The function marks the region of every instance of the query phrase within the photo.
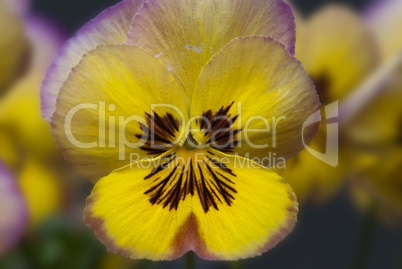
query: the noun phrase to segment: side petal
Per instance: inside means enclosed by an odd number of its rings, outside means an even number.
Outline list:
[[[41,102],[42,116],[49,122],[55,110],[57,97],[61,89],[63,83],[67,78],[72,68],[78,64],[84,54],[102,44],[122,44],[125,40],[133,17],[138,10],[143,4],[145,0],[125,0],[105,10],[79,30],[71,39],[67,41],[50,67],[43,82],[41,93]]]
[[[289,158],[304,148],[303,140],[307,145],[316,133],[319,124],[308,124],[307,118],[312,123],[317,122],[315,112],[319,110],[320,103],[312,82],[305,72],[299,61],[292,57],[281,44],[269,38],[258,36],[238,38],[229,43],[220,53],[216,54],[203,69],[198,80],[191,108],[191,117],[200,119],[192,121],[192,126],[195,140],[202,145],[207,144],[219,150],[230,154],[235,153],[262,163],[273,158],[279,161]],[[264,166],[273,166],[268,163]]]
[[[29,47],[29,43],[25,33],[23,22],[21,18],[14,12],[8,8],[7,4],[2,1],[0,4],[0,32],[1,36],[0,41],[0,94],[10,86],[19,76],[23,74],[28,65]]]
[[[64,154],[66,160],[72,163],[83,176],[96,180],[108,174],[113,170],[124,166],[132,162],[133,158],[152,157],[162,153],[181,141],[184,137],[184,128],[180,128],[188,113],[185,106],[183,97],[179,88],[171,75],[159,60],[142,49],[136,46],[126,45],[103,45],[87,54],[83,59],[74,69],[64,84],[58,98],[56,111],[51,122],[51,131]]]
[[[155,260],[168,260],[178,258],[186,252],[192,250],[205,259],[231,260],[256,256],[273,247],[291,231],[296,221],[298,209],[293,191],[280,176],[250,160],[223,155],[217,156],[218,152],[206,152],[202,150],[189,151],[185,149],[179,149],[157,159],[136,162],[107,176],[99,181],[88,199],[85,215],[86,222],[110,251],[122,254],[136,259],[143,258]]]
[[[23,232],[27,223],[27,211],[26,204],[13,176],[0,162],[0,210],[1,214],[0,221],[0,256],[16,244]]]
[[[234,38],[242,36],[255,35],[269,36],[283,43],[290,52],[294,55],[295,33],[295,26],[291,8],[285,3],[279,0],[272,0],[268,1],[262,0],[253,1],[245,0],[204,0],[200,1],[190,0],[148,0],[135,16],[126,42],[130,44],[136,44],[142,47],[161,58],[166,67],[168,67],[175,78],[183,88],[190,103],[193,95],[195,83],[202,68],[214,54],[218,52],[229,42]]]

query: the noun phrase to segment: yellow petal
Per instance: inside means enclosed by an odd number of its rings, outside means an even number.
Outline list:
[[[187,116],[184,100],[179,88],[173,78],[160,61],[137,46],[125,45],[103,45],[87,54],[70,75],[59,94],[57,108],[53,118],[51,130],[59,145],[64,150],[65,158],[74,164],[78,172],[94,180],[106,175],[113,170],[124,166],[134,160],[130,158],[142,158],[159,154],[175,144],[180,144],[180,139],[184,138],[184,128],[179,128],[182,122]],[[165,121],[167,128],[171,128],[170,134],[162,133],[161,140],[170,140],[161,144],[159,150],[147,147],[146,140],[143,135],[147,126],[157,115],[161,116],[155,120]],[[160,107],[152,107],[158,104],[165,104]]]
[[[46,218],[55,214],[60,213],[62,206],[63,198],[62,200],[63,194],[60,176],[48,166],[34,159],[30,158],[26,162],[23,167],[18,179],[18,184],[27,203],[30,220],[30,225],[34,226],[38,224]]]
[[[209,144],[213,147],[224,152],[240,154],[245,157],[252,158],[266,166],[272,166],[274,163],[263,163],[269,159],[275,159],[279,161],[289,158],[303,148],[302,134],[304,134],[304,142],[309,143],[316,132],[317,124],[302,126],[312,114],[319,109],[319,101],[312,82],[296,59],[289,55],[288,51],[279,43],[271,39],[257,36],[234,39],[219,53],[215,55],[202,71],[198,80],[191,108],[191,117],[205,117],[211,125],[204,127],[196,119],[192,123],[192,132],[195,139],[201,144]],[[228,133],[223,133],[221,126],[229,122]]]
[[[107,247],[109,251],[137,259],[146,258],[156,260],[177,258],[183,254],[175,251],[174,246],[177,234],[191,214],[191,198],[180,203],[180,210],[170,210],[162,205],[152,205],[149,195],[144,193],[150,190],[155,184],[152,180],[146,179],[157,166],[150,161],[141,161],[125,168],[115,171],[108,176],[98,181],[95,186],[91,195],[87,200],[87,206],[85,214],[85,221],[95,232],[98,237]],[[160,172],[160,177],[164,178],[180,169],[166,169]]]
[[[95,230],[97,235],[110,251],[138,259],[167,260],[178,258],[191,249],[204,259],[216,259],[231,260],[256,256],[276,245],[281,240],[293,229],[298,209],[293,191],[281,177],[254,162],[243,158],[220,155],[217,151],[207,152],[200,150],[190,151],[184,148],[167,154],[162,158],[138,162],[116,171],[97,182],[88,200],[85,215],[86,223]]]
[[[15,78],[22,73],[27,62],[28,54],[28,42],[26,38],[22,21],[15,13],[8,9],[7,5],[2,1],[0,4],[0,76],[0,92],[6,89]]]
[[[37,158],[48,159],[52,159],[57,151],[56,145],[49,131],[49,124],[40,116],[40,101],[38,96],[42,77],[41,74],[36,71],[18,81],[6,96],[0,100],[0,135],[4,140],[4,147],[2,141],[0,152],[0,157],[4,158],[11,167],[15,167],[24,155],[29,154]]]
[[[255,35],[269,36],[281,42],[294,54],[295,31],[294,21],[291,9],[286,3],[276,0],[265,1],[261,0],[252,1],[246,0],[197,0],[150,0],[145,3],[134,18],[126,43],[137,44],[161,58],[166,67],[170,69],[174,77],[184,89],[190,103],[197,78],[202,68],[214,54],[218,52],[230,41],[234,38],[242,36]]]
[[[314,81],[321,101],[325,105],[335,101],[342,99],[368,75],[369,75],[377,63],[378,55],[374,40],[366,26],[353,11],[341,6],[329,6],[316,13],[310,18],[306,22],[299,20],[298,30],[296,52],[296,58],[300,60],[307,72]]]
[[[298,206],[292,189],[280,176],[250,160],[238,157],[220,155],[214,160],[226,164],[222,167],[227,167],[235,177],[220,171],[215,173],[221,173],[233,181],[235,190],[233,202],[230,206],[223,203],[218,210],[213,210],[208,214],[204,214],[200,204],[193,206],[198,223],[200,234],[206,246],[205,258],[228,260],[234,260],[242,258],[247,258],[259,255],[273,247],[292,231],[296,221]],[[214,167],[219,168],[223,164],[219,164]]]

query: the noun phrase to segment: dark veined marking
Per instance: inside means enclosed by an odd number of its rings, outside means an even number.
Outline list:
[[[324,73],[324,74],[319,75],[321,76],[312,77],[312,79],[315,85],[320,101],[323,106],[329,104],[331,100],[330,101],[329,90],[330,80],[328,76]]]
[[[174,118],[172,114],[168,113],[162,117],[158,115],[154,110],[151,114],[146,113],[146,125],[141,123],[140,122],[140,127],[143,132],[142,134],[138,134],[135,136],[139,139],[145,139],[145,144],[139,148],[143,149],[141,150],[147,151],[147,155],[159,155],[164,153],[174,145],[172,141],[176,140],[175,139],[175,135],[179,130],[179,122]]]
[[[149,195],[149,202],[153,205],[160,205],[171,210],[177,210],[180,202],[185,200],[188,195],[192,196],[197,195],[205,213],[206,213],[212,208],[219,211],[219,206],[223,204],[231,206],[237,192],[234,186],[235,184],[233,180],[236,176],[230,168],[207,155],[203,161],[196,163],[191,159],[186,163],[179,163],[175,153],[165,157],[165,162],[153,169],[150,174],[145,177],[144,180],[151,180],[151,186],[144,194]]]
[[[239,115],[232,116],[228,114],[230,110],[234,103],[233,101],[229,106],[226,107],[222,106],[218,112],[214,113],[210,110],[203,113],[201,118],[196,121],[201,131],[205,131],[204,136],[208,138],[206,144],[212,144],[211,147],[226,153],[231,153],[236,146],[237,146],[239,142],[237,139],[238,133],[241,132],[241,129],[234,129],[234,124],[237,119]]]

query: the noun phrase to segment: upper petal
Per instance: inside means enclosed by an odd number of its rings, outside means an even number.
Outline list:
[[[0,210],[1,214],[0,223],[0,256],[4,254],[8,249],[12,247],[20,237],[27,223],[27,213],[26,204],[22,196],[14,178],[10,172],[0,163]]]
[[[154,157],[180,142],[184,135],[184,130],[181,126],[188,116],[182,93],[171,75],[159,60],[139,47],[130,45],[102,45],[84,56],[82,60],[73,70],[64,84],[57,100],[57,107],[51,122],[51,131],[59,146],[63,149],[66,160],[72,163],[83,175],[95,180],[131,162],[133,158],[150,156]]]
[[[126,42],[130,44],[137,44],[159,57],[184,89],[190,103],[192,97],[195,84],[202,67],[207,63],[212,56],[223,48],[232,39],[240,36],[255,35],[269,36],[283,43],[290,52],[294,55],[295,33],[294,20],[291,9],[287,4],[279,0],[258,0],[254,1],[244,0],[203,0],[199,1],[191,0],[148,0],[135,16]]]
[[[257,158],[257,162],[262,163],[266,157],[273,158],[277,160],[286,159],[303,149],[303,143],[309,143],[314,135],[318,127],[315,113],[319,108],[320,103],[312,82],[305,72],[300,62],[293,58],[281,44],[269,38],[258,36],[238,38],[229,43],[220,53],[216,54],[203,69],[198,80],[191,107],[191,117],[201,117],[209,122],[202,125],[199,120],[194,120],[192,124],[194,137],[200,144],[207,144],[221,151],[238,154],[251,158]],[[267,162],[266,166],[274,165]]]
[[[105,10],[92,20],[81,28],[71,39],[67,41],[52,64],[47,73],[42,86],[41,95],[41,102],[42,116],[49,122],[55,110],[57,97],[63,83],[67,78],[72,68],[78,64],[84,54],[102,44],[121,44],[125,41],[133,16],[143,4],[144,0],[125,0]]]

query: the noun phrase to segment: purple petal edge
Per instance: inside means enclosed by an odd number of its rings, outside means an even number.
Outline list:
[[[20,190],[12,173],[0,162],[0,181],[4,182],[5,190],[15,198],[18,205],[19,211],[16,218],[14,225],[5,231],[7,233],[7,237],[8,241],[4,241],[0,242],[0,255],[5,254],[1,251],[6,251],[12,248],[17,244],[24,232],[29,218],[27,206],[23,196]],[[6,238],[1,235],[0,236],[2,238]]]
[[[296,25],[292,7],[287,3],[284,1],[282,0],[278,3],[282,11],[283,9],[283,15],[286,16],[290,17],[291,23],[292,37],[290,40],[290,45],[286,46],[286,47],[291,55],[293,56],[295,55],[296,35]]]
[[[56,102],[58,93],[65,79],[67,79],[68,74],[67,73],[63,81],[57,79],[58,74],[63,70],[65,58],[69,55],[71,55],[72,48],[85,36],[87,36],[94,32],[98,28],[98,24],[122,10],[128,8],[136,2],[141,0],[124,0],[104,10],[93,19],[86,24],[72,37],[64,44],[50,66],[42,83],[40,95],[41,101],[41,112],[42,116],[46,121],[50,122],[52,116],[56,108]],[[60,84],[60,88],[56,89],[52,88],[51,83],[56,83]],[[90,50],[83,52],[81,56]],[[95,46],[89,50],[96,48]]]

